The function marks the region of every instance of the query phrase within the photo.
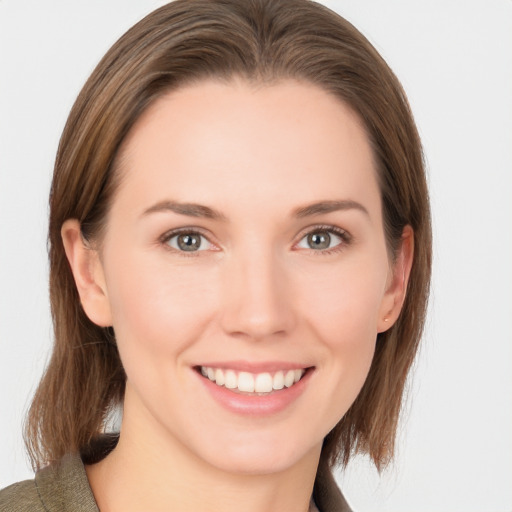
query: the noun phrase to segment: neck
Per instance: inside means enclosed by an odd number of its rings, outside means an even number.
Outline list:
[[[145,421],[144,415],[131,415],[125,404],[125,409],[119,442],[115,449],[102,461],[86,468],[93,492],[101,512],[133,512],[142,510],[184,512],[200,510],[207,512],[238,512],[243,508],[244,512],[308,511],[321,448],[315,447],[303,457],[290,466],[278,471],[243,473],[220,468],[206,462],[169,434],[161,425]]]

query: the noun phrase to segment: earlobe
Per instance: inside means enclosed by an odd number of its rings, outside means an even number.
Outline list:
[[[103,269],[99,256],[98,251],[90,247],[88,243],[82,237],[79,220],[69,219],[62,224],[61,235],[66,255],[72,271],[83,309],[90,320],[98,326],[107,327],[112,325],[111,313]]]
[[[400,247],[390,276],[390,280],[385,293],[381,306],[380,314],[377,327],[377,332],[383,332],[389,329],[396,321],[401,311],[406,296],[407,288],[414,256],[414,233],[412,227],[408,225],[403,229]]]

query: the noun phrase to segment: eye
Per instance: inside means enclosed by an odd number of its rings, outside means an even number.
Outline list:
[[[318,228],[306,234],[296,246],[303,249],[308,249],[318,251],[328,251],[336,248],[344,243],[348,242],[348,234],[342,230],[331,228]]]
[[[168,235],[164,241],[169,246],[173,249],[184,252],[192,252],[203,251],[211,248],[211,245],[204,235],[193,231],[187,231]]]

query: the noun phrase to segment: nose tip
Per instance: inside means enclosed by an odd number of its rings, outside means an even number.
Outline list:
[[[291,293],[286,275],[274,265],[252,265],[239,265],[229,273],[229,277],[226,281],[224,306],[222,314],[223,330],[231,335],[255,340],[259,340],[274,336],[282,336],[291,331],[295,321]]]
[[[250,308],[242,307],[232,312],[232,320],[226,323],[227,331],[232,335],[240,337],[245,337],[256,340],[264,339],[270,336],[276,336],[285,334],[288,330],[277,311],[264,311],[264,305],[259,304]]]

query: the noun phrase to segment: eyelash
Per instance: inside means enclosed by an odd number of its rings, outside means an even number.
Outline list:
[[[303,239],[312,234],[321,232],[336,235],[342,241],[333,247],[321,250],[309,249],[310,252],[316,255],[328,255],[342,251],[352,242],[352,235],[347,231],[332,225],[315,225],[308,228],[300,234],[299,242],[295,243],[294,246],[295,248]],[[184,251],[171,247],[169,243],[171,239],[182,234],[195,235],[204,238],[209,244],[213,245],[207,235],[201,229],[195,228],[181,228],[172,230],[165,233],[159,238],[159,243],[165,247],[165,249],[185,257],[197,257],[202,251]]]
[[[160,244],[164,246],[165,249],[184,257],[197,257],[202,251],[184,251],[174,248],[169,245],[170,240],[173,238],[183,234],[200,236],[206,240],[209,244],[213,245],[206,234],[200,229],[195,227],[193,228],[181,228],[172,230],[167,232],[162,235],[159,239]]]
[[[341,239],[341,242],[333,247],[322,250],[309,249],[310,252],[317,256],[326,256],[340,252],[346,249],[347,246],[351,243],[353,238],[351,234],[347,231],[338,227],[330,225],[316,225],[306,228],[308,229],[301,233],[299,241],[295,246],[299,243],[306,237],[312,234],[321,232],[336,236]]]

